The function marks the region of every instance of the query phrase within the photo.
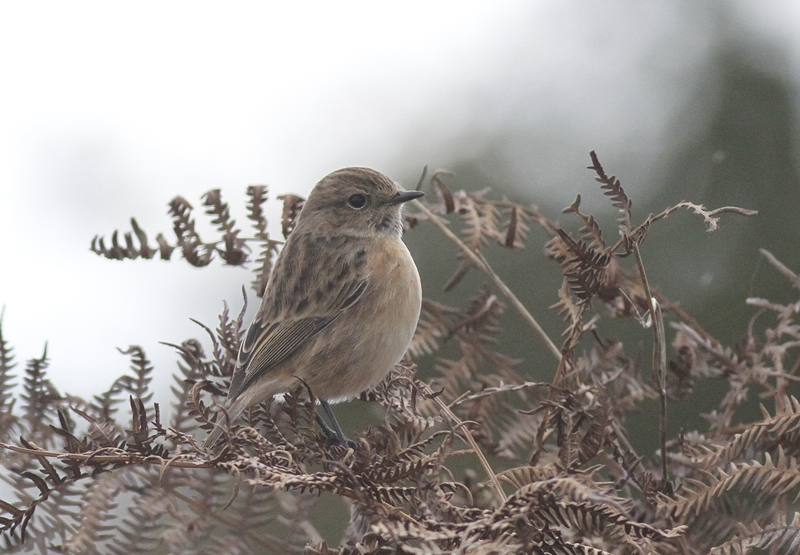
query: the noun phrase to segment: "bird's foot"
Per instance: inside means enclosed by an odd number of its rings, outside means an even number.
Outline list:
[[[323,408],[332,424],[333,428],[330,427],[318,413],[316,416],[316,420],[326,437],[326,442],[325,447],[327,448],[336,443],[357,450],[358,444],[347,437],[343,432],[330,406],[327,401],[319,400],[320,404]]]

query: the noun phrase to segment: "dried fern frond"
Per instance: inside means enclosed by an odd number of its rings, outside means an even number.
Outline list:
[[[558,237],[551,239],[547,246],[551,256],[562,266],[562,272],[573,294],[583,303],[589,303],[598,293],[605,284],[606,280],[605,274],[610,261],[609,254],[596,251],[582,241],[574,239],[563,230],[557,229]],[[558,241],[564,244],[557,246]]]
[[[184,257],[191,265],[199,267],[206,266],[211,262],[216,243],[207,244],[203,242],[195,228],[195,222],[192,216],[192,205],[181,196],[176,196],[169,204],[169,212],[173,220],[173,230],[182,253]]]
[[[512,206],[504,209],[504,212],[508,213],[508,220],[504,227],[506,228],[505,237],[501,244],[506,247],[514,249],[519,249],[524,248],[530,228],[527,222],[529,218],[526,212],[518,206]]]
[[[15,398],[12,391],[14,387],[14,381],[15,377],[13,370],[16,365],[14,361],[13,349],[8,343],[5,338],[3,330],[4,310],[4,306],[0,311],[0,440],[6,439],[17,422],[17,418],[13,414],[13,409],[15,402]]]
[[[631,210],[632,204],[621,185],[620,180],[613,176],[607,176],[595,152],[591,150],[590,155],[592,162],[592,166],[587,167],[597,173],[596,181],[600,182],[605,195],[611,198],[612,204],[620,213],[618,221],[620,234],[625,238],[630,233],[631,227]]]
[[[203,195],[203,204],[208,207],[206,214],[214,217],[211,221],[222,235],[223,248],[216,248],[217,252],[226,264],[236,266],[244,264],[247,260],[248,256],[245,250],[245,240],[238,237],[241,232],[236,226],[236,222],[231,218],[228,204],[222,201],[220,189],[212,189]]]
[[[761,502],[771,501],[775,498],[787,498],[800,484],[800,471],[795,458],[786,456],[780,447],[777,461],[773,461],[769,453],[764,454],[765,462],[752,461],[745,463],[730,463],[728,471],[718,468],[714,474],[707,476],[707,483],[694,480],[687,482],[674,499],[661,495],[659,502],[660,508],[679,520],[691,515],[696,516],[710,505],[712,500],[736,488],[751,495]],[[790,502],[796,502],[800,495],[799,491]]]
[[[152,364],[141,347],[127,348],[131,369],[90,401],[59,393],[48,380],[46,355],[27,363],[22,399],[11,391],[13,360],[0,323],[0,432],[21,434],[21,441],[0,444],[1,476],[12,489],[8,501],[0,501],[0,527],[9,550],[133,553],[353,553],[656,553],[667,555],[737,552],[755,546],[784,551],[797,549],[797,523],[788,517],[799,492],[800,405],[792,395],[797,382],[798,306],[754,298],[748,302],[773,319],[762,334],[764,320],[748,328],[746,346],[730,347],[713,338],[696,320],[648,284],[641,270],[623,257],[630,253],[640,262],[639,247],[656,223],[683,207],[700,215],[712,230],[723,212],[746,213],[731,207],[712,210],[683,201],[635,225],[631,200],[616,177],[609,176],[592,152],[592,170],[618,213],[619,242],[607,246],[608,233],[593,215],[582,212],[580,196],[564,211],[579,222],[579,230],[568,232],[535,208],[492,196],[490,189],[453,190],[444,171],[429,179],[434,192],[406,213],[406,228],[420,234],[428,221],[456,244],[459,267],[448,286],[462,289],[452,307],[427,299],[409,353],[431,379],[423,382],[407,358],[361,398],[384,408],[381,423],[358,431],[356,449],[329,442],[316,426],[316,398],[303,386],[279,399],[249,407],[238,422],[229,422],[220,400],[229,383],[242,335],[247,298],[238,314],[224,304],[216,324],[199,324],[202,336],[173,345],[179,358],[167,415],[152,400]],[[241,232],[219,190],[208,191],[201,203],[215,235],[210,241],[199,237],[191,204],[180,196],[169,205],[175,240],[157,234],[153,247],[134,219],[131,232],[93,239],[92,250],[110,259],[170,258],[176,248],[193,266],[208,266],[214,258],[252,270],[255,293],[262,295],[281,241],[270,237],[265,210],[267,187],[249,186],[245,210],[253,236]],[[604,318],[624,318],[647,326],[654,301],[674,320],[674,356],[665,391],[674,399],[692,398],[700,380],[716,380],[728,392],[707,425],[681,434],[658,449],[642,448],[630,424],[663,390],[642,367],[642,353],[607,335]],[[511,306],[536,330],[535,320],[487,262],[483,251],[504,247],[503,256],[516,256],[529,241],[532,224],[540,227],[550,239],[545,252],[558,263],[564,276],[555,308],[564,319],[563,344],[557,348],[542,330],[536,332],[555,357],[556,375],[552,382],[536,381],[543,369],[511,356],[503,339],[512,324],[504,313]],[[343,542],[336,550],[322,542],[314,506],[321,491],[350,507],[351,517]],[[304,199],[283,194],[281,225],[284,239],[291,233]],[[742,420],[740,406],[756,390],[767,408],[758,422]],[[491,285],[469,289],[460,279],[474,266],[488,276]],[[206,432],[221,425],[229,433],[214,452],[201,445]],[[794,287],[797,275],[770,258],[770,262]]]
[[[24,413],[24,425],[28,436],[34,438],[34,441],[42,441],[50,437],[48,425],[53,422],[52,403],[61,397],[46,375],[46,370],[50,364],[47,355],[47,345],[45,345],[42,357],[30,359],[26,365],[23,381],[23,392],[20,396],[23,402],[22,406]]]
[[[582,240],[588,244],[593,250],[600,251],[606,251],[607,247],[603,238],[603,233],[599,224],[592,214],[585,214],[580,211],[581,195],[578,194],[575,201],[569,207],[563,208],[562,213],[568,214],[571,213],[576,215],[583,223],[583,227],[579,230]]]
[[[116,477],[111,474],[105,474],[97,478],[87,490],[82,499],[82,506],[80,523],[72,536],[63,544],[62,549],[67,552],[80,553],[92,552],[96,550],[97,545],[110,538],[116,529],[114,525],[114,511],[117,507],[116,501],[118,485]]]
[[[94,402],[90,404],[83,403],[81,399],[70,398],[71,406],[85,413],[84,418],[90,421],[98,420],[104,422],[113,423],[119,405],[128,402],[129,396],[142,399],[147,404],[152,398],[153,394],[150,390],[153,368],[151,363],[143,349],[139,346],[133,345],[126,350],[118,349],[120,353],[131,356],[131,368],[133,375],[124,375],[116,379],[112,384],[109,389],[102,393],[94,396]]]
[[[408,349],[410,354],[415,357],[425,354],[431,354],[439,350],[444,342],[451,338],[453,322],[461,313],[458,309],[427,299],[423,299],[419,321],[414,335]]]
[[[281,225],[282,233],[285,239],[289,236],[295,226],[296,220],[305,202],[305,198],[292,194],[284,194],[277,197],[278,199],[283,201],[281,220]]]
[[[739,524],[736,535],[730,540],[710,550],[708,555],[737,555],[743,553],[748,553],[752,550],[768,551],[770,553],[779,553],[790,554],[800,552],[800,513],[795,512],[790,521],[788,515],[778,514],[771,525],[761,526],[758,522],[754,522],[749,525]]]

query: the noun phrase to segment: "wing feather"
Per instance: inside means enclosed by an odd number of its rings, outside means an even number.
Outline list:
[[[273,270],[274,282],[271,278],[264,295],[264,304],[248,330],[240,348],[228,395],[231,401],[240,395],[247,387],[287,359],[360,299],[368,286],[364,248],[344,248],[340,243],[347,238],[332,237],[312,239],[308,236],[303,237],[295,231],[287,242]],[[293,286],[302,272],[316,271],[320,268],[334,268],[330,281],[309,280],[310,284],[318,284],[316,289],[300,290]],[[308,302],[320,298],[328,299],[326,303]],[[314,260],[314,269],[307,266],[310,260]]]
[[[252,332],[257,338],[250,350],[240,349],[239,356],[237,360],[237,370],[232,381],[228,397],[232,399],[236,397],[252,382],[276,365],[289,357],[304,343],[332,322],[341,312],[330,317],[306,318],[275,323],[264,330],[259,322],[253,322],[248,331],[248,337]]]

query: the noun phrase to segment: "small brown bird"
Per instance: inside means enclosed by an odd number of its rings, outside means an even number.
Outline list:
[[[402,240],[402,204],[425,194],[418,191],[403,191],[385,175],[369,168],[345,168],[329,174],[316,185],[307,199],[270,275],[260,307],[241,344],[229,391],[227,412],[232,422],[247,407],[293,389],[303,380],[319,400],[335,427],[332,432],[318,416],[322,430],[349,444],[327,403],[353,398],[364,390],[379,383],[404,354],[413,336],[421,310],[421,283],[415,263]],[[222,427],[218,425],[204,443],[211,447],[222,433]]]

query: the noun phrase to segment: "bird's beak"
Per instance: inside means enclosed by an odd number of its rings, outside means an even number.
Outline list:
[[[396,205],[404,203],[420,197],[424,196],[425,192],[414,190],[412,191],[403,191],[399,192],[386,203],[389,205]]]

